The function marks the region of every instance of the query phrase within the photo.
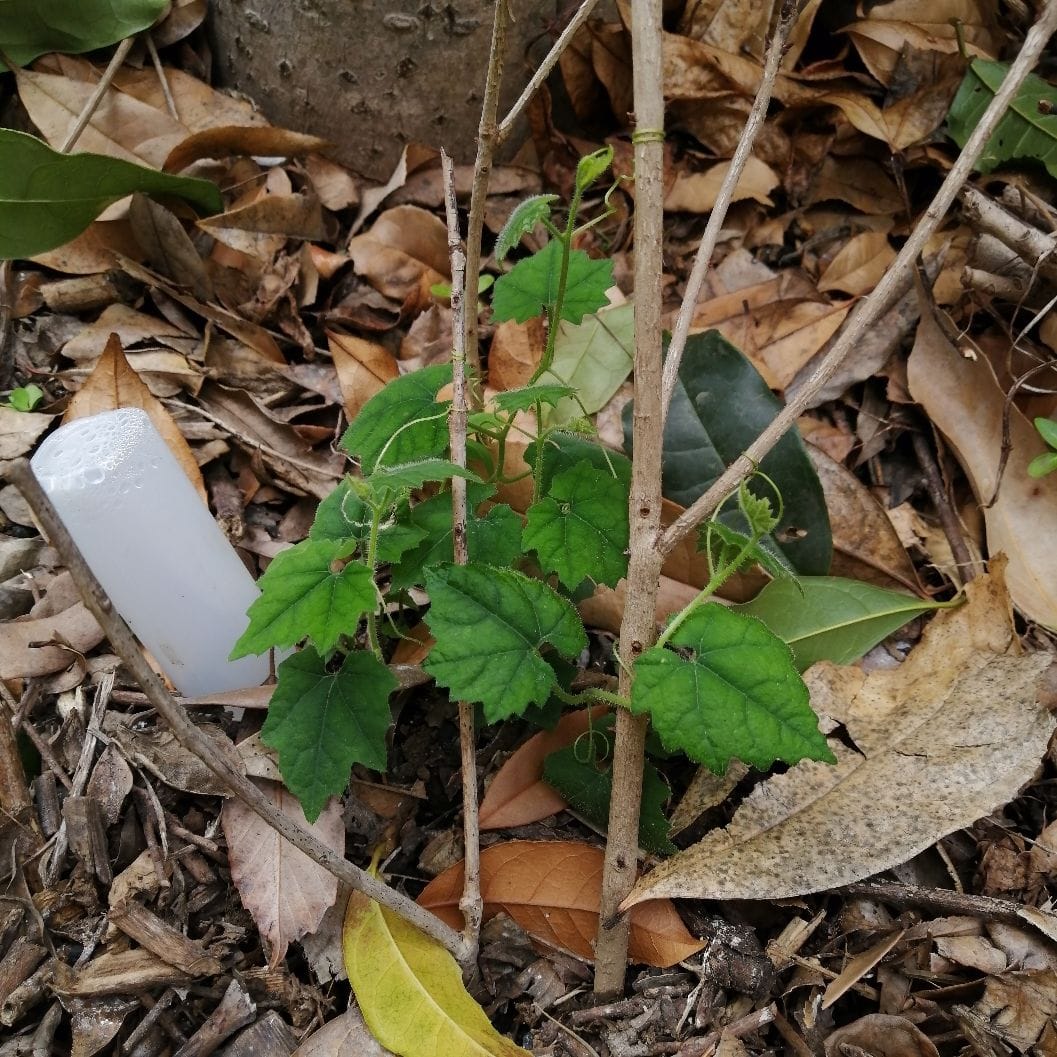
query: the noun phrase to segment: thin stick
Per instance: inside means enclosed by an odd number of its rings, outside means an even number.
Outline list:
[[[16,485],[70,573],[87,608],[94,614],[111,644],[149,700],[185,748],[200,758],[228,789],[278,833],[335,877],[390,909],[458,955],[462,949],[461,935],[429,912],[347,860],[319,840],[314,834],[274,807],[270,799],[246,777],[232,767],[225,755],[191,722],[184,710],[175,702],[144,657],[135,638],[96,579],[25,459],[20,459],[8,465],[9,479]]]
[[[979,155],[1022,84],[1035,65],[1048,40],[1057,27],[1057,0],[1047,0],[1040,17],[1027,33],[1023,47],[936,195],[893,263],[871,294],[861,303],[843,332],[815,373],[765,430],[701,497],[697,500],[658,538],[657,549],[665,557],[743,481],[790,428],[815,395],[834,374],[859,342],[866,331],[890,306],[907,271],[911,269],[968,178]]]
[[[629,508],[630,552],[626,600],[620,632],[619,694],[630,698],[633,664],[655,638],[655,607],[661,567],[660,553],[654,544],[660,529],[662,421],[661,390],[662,356],[661,331],[662,290],[663,180],[662,0],[632,0],[635,131],[635,304],[633,463]],[[605,995],[623,992],[629,936],[629,917],[618,917],[619,905],[630,891],[637,875],[638,835],[647,717],[617,710],[612,790],[596,947],[595,992]]]
[[[452,353],[453,399],[449,422],[451,457],[454,464],[465,468],[467,456],[467,398],[464,318],[468,298],[476,305],[476,293],[465,289],[465,253],[460,237],[453,162],[443,149],[441,156],[452,279],[451,294],[453,345]],[[474,705],[461,700],[458,704],[463,795],[464,860],[464,881],[460,907],[464,920],[465,959],[476,960],[483,910],[480,887],[480,849]],[[466,479],[457,476],[452,478],[453,543],[455,564],[464,565],[468,562]]]
[[[751,153],[758,133],[765,119],[789,36],[798,16],[798,6],[795,0],[783,0],[780,15],[767,53],[760,86],[706,226],[685,291],[664,366],[662,385],[662,423],[670,404],[691,325],[707,272],[712,260],[732,198]]]
[[[71,150],[89,123],[95,111],[132,46],[135,38],[130,36],[121,41],[102,76],[78,117],[74,126],[59,149],[64,154]]]
[[[156,46],[151,33],[148,31],[145,35],[147,48],[159,82],[169,113],[178,122],[180,118],[175,99],[173,95]]]
[[[497,145],[502,144],[512,131],[514,125],[540,87],[549,75],[575,35],[588,18],[597,4],[598,0],[583,0],[579,8],[555,42],[507,115],[498,125],[496,140]]]
[[[478,144],[471,191],[466,244],[466,272],[465,287],[469,307],[464,314],[465,356],[476,379],[480,380],[481,370],[478,335],[477,295],[480,273],[485,206],[498,129],[496,124],[508,24],[510,20],[509,0],[496,0],[496,5],[478,136]]]

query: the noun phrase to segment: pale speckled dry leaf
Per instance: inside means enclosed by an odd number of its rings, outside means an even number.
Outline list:
[[[393,1057],[392,1053],[380,1044],[369,1031],[357,1007],[352,1006],[340,1016],[330,1021],[307,1038],[290,1057]]]
[[[934,0],[924,7],[918,0],[893,0],[870,8],[869,17],[855,20],[846,29],[870,73],[884,84],[889,84],[901,56],[906,48],[956,54],[959,50],[959,35],[964,41],[966,50],[971,56],[995,58],[1002,39],[995,20],[995,4],[990,0]]]
[[[316,929],[337,896],[337,879],[288,842],[238,799],[225,801],[221,817],[227,845],[232,877],[243,904],[253,918],[268,949],[270,966],[274,968],[285,956],[289,943]],[[309,830],[341,857],[345,850],[345,830],[340,802],[332,797],[314,825],[308,824],[296,798],[279,784],[258,780],[256,784],[269,796],[275,807]]]
[[[487,917],[503,910],[531,936],[587,960],[593,960],[593,945],[597,929],[604,853],[601,848],[574,841],[513,841],[490,846],[481,852],[481,891]],[[671,902],[658,899],[636,908],[631,914],[630,960],[667,968],[699,951],[705,945],[689,933]],[[456,929],[463,921],[458,906],[462,891],[463,866],[461,862],[431,880],[417,901]]]
[[[902,1017],[885,1014],[870,1014],[836,1030],[825,1039],[825,1057],[843,1057],[847,1054],[868,1054],[872,1057],[938,1057],[938,1051],[929,1038],[912,1022]]]
[[[802,763],[756,787],[725,828],[713,831],[696,845],[672,857],[640,880],[624,906],[660,896],[718,899],[741,898],[786,898],[847,884],[905,862],[943,836],[977,820],[1011,799],[1034,774],[1056,722],[1037,700],[1036,682],[1052,659],[1046,654],[1019,656],[1000,559],[994,559],[991,573],[967,585],[967,603],[934,617],[916,648],[899,668],[865,674],[858,668],[819,663],[805,674],[815,709],[845,725],[859,752],[833,742],[838,764]]]
[[[203,500],[207,501],[205,486],[195,457],[171,415],[154,396],[126,359],[119,337],[111,335],[102,354],[82,387],[71,400],[63,419],[64,423],[118,408],[139,408],[146,412],[152,423]]]
[[[359,337],[327,331],[327,337],[342,394],[346,416],[350,422],[357,416],[366,402],[382,390],[387,383],[399,376],[399,367],[393,355],[382,345]]]
[[[104,94],[76,145],[75,152],[92,152],[159,169],[170,150],[188,135],[188,129],[163,110],[158,110],[110,87]],[[48,143],[57,150],[62,144],[95,89],[93,84],[58,75],[19,70],[16,74],[20,98],[34,124]]]
[[[664,209],[668,212],[708,213],[713,209],[722,183],[730,166],[730,162],[721,162],[705,171],[692,173],[680,172],[665,197]],[[732,195],[732,202],[752,199],[765,205],[774,205],[769,193],[780,184],[780,177],[767,164],[755,157],[750,157]]]
[[[846,243],[829,263],[819,279],[818,289],[823,292],[837,290],[856,296],[868,293],[881,279],[896,255],[885,233],[878,231],[870,231],[854,236]]]
[[[1023,1053],[1029,1050],[1057,1014],[1057,973],[1050,969],[1041,971],[1007,972],[999,976],[987,977],[984,995],[974,1007],[974,1012],[989,1021],[992,1028],[1001,1038]]]
[[[572,744],[589,729],[592,710],[582,709],[563,715],[553,730],[540,732],[532,736],[509,757],[491,781],[480,804],[479,823],[482,830],[509,828],[536,822],[564,809],[566,802],[554,788],[543,781],[543,768],[546,755]],[[605,708],[593,709],[595,717],[604,714]]]
[[[670,821],[670,834],[674,836],[692,824],[705,812],[723,803],[736,786],[749,772],[748,766],[738,760],[731,760],[724,775],[717,775],[704,766],[699,767],[682,797],[672,813]]]
[[[830,575],[842,576],[888,588],[898,586],[919,594],[920,586],[913,563],[884,509],[862,482],[842,465],[809,442],[806,449],[822,485],[830,517],[834,551]]]
[[[931,422],[943,433],[965,471],[980,503],[988,503],[994,492],[1001,449],[1004,394],[986,357],[977,354],[971,358],[953,346],[931,312],[923,309],[907,371],[911,394],[922,406]],[[1057,535],[1057,491],[1050,480],[1029,478],[1026,470],[1032,458],[1048,449],[1029,421],[1015,407],[1010,410],[1011,448],[996,501],[983,511],[989,552],[1008,555],[1007,581],[1014,604],[1028,618],[1057,629],[1057,551],[1052,544]]]

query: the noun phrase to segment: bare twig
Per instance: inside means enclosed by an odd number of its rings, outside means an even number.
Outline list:
[[[135,39],[131,36],[121,41],[103,74],[60,148],[60,153],[69,153],[87,126],[118,70],[123,63]]]
[[[165,688],[157,674],[148,665],[137,642],[124,620],[119,616],[24,459],[8,464],[9,479],[16,485],[71,574],[85,604],[99,622],[114,649],[155,708],[183,746],[202,760],[227,788],[278,833],[323,868],[353,889],[359,890],[422,930],[454,954],[462,953],[461,935],[430,913],[362,869],[344,859],[289,816],[277,810],[270,799],[245,776],[233,768],[224,754],[199,730]]]
[[[760,86],[728,169],[723,180],[700,243],[674,329],[663,371],[662,392],[662,423],[670,404],[690,328],[707,271],[710,265],[733,195],[750,156],[758,133],[764,122],[790,32],[798,17],[798,6],[795,0],[782,0],[780,15],[767,53]]]
[[[514,125],[540,87],[546,79],[575,35],[588,18],[597,4],[598,0],[583,0],[579,8],[558,37],[519,97],[507,115],[498,125],[496,143],[501,145],[509,135]]]
[[[176,120],[180,120],[177,105],[152,35],[149,31],[145,35],[146,44],[153,65],[170,115]]]
[[[931,203],[885,275],[865,301],[861,302],[850,322],[812,377],[763,432],[702,496],[697,500],[659,537],[657,545],[662,556],[666,556],[746,478],[779,440],[795,423],[797,418],[857,345],[866,331],[889,307],[907,270],[911,269],[968,178],[979,155],[1057,26],[1057,0],[1047,0],[1039,19],[1028,32],[1024,44],[1001,85]]]
[[[469,306],[465,313],[464,333],[466,359],[476,378],[480,378],[481,369],[478,336],[477,296],[480,272],[485,207],[493,157],[498,135],[497,116],[507,30],[510,19],[509,0],[496,0],[494,20],[478,136],[478,143],[470,199],[466,247],[466,269],[465,288]]]
[[[451,458],[456,465],[465,468],[467,456],[467,398],[465,336],[464,323],[467,301],[476,306],[476,291],[465,290],[465,270],[466,256],[460,237],[452,159],[442,149],[441,158],[452,281],[451,293],[453,346],[452,354],[453,395],[449,426]],[[461,700],[458,705],[463,793],[464,881],[460,905],[464,920],[465,961],[476,960],[483,911],[480,887],[480,853],[474,705]],[[466,479],[457,476],[452,478],[453,542],[455,564],[464,565],[468,562]]]
[[[619,694],[630,697],[633,663],[654,640],[656,599],[662,559],[654,543],[660,530],[662,418],[661,393],[662,351],[661,347],[664,105],[662,86],[662,0],[633,0],[632,12],[635,130],[635,325],[633,466],[629,508],[630,552],[626,601],[620,632]],[[630,922],[616,912],[636,880],[639,824],[646,718],[621,709],[617,713],[612,789],[596,950],[595,991],[603,995],[623,991]]]

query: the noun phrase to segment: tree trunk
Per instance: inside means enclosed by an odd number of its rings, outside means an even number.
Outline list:
[[[248,94],[274,123],[325,137],[337,146],[335,157],[370,179],[384,181],[391,173],[405,143],[414,142],[448,150],[459,163],[473,160],[495,0],[213,0],[211,6],[214,55],[219,83]],[[500,115],[510,107],[529,77],[529,53],[540,55],[551,42],[546,30],[561,0],[514,0],[515,23],[509,33]],[[515,134],[506,146],[509,152],[524,138]]]

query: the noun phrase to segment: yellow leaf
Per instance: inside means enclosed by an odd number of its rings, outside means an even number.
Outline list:
[[[464,987],[458,963],[445,949],[417,929],[359,892],[351,893],[343,928],[343,952],[348,977],[367,1025],[380,1043],[401,1057],[431,1057],[439,1053],[447,1057],[530,1057],[526,1051],[498,1033]]]

